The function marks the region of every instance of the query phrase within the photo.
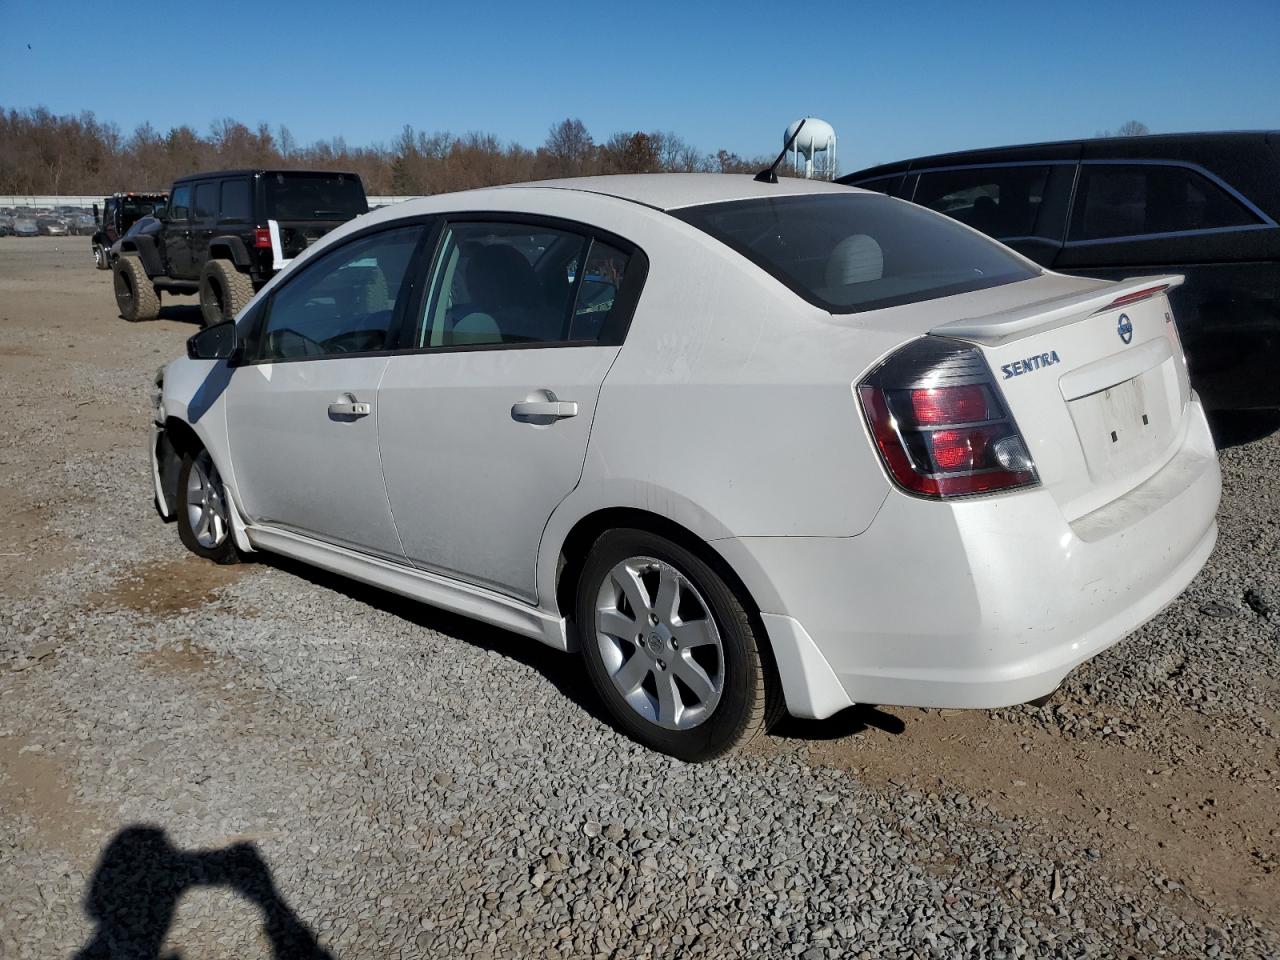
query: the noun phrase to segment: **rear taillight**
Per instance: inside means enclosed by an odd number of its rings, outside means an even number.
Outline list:
[[[261,248],[270,249],[272,245],[269,228],[255,228],[254,235],[254,244],[255,248]]]
[[[996,492],[1038,483],[1036,468],[1014,420],[1006,408],[985,361],[978,349],[956,341],[927,336],[908,344],[874,369],[858,386],[858,395],[882,460],[894,481],[909,492],[927,497],[944,498]]]

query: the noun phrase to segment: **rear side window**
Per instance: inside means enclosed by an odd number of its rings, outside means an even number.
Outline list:
[[[631,257],[627,252],[579,233],[539,226],[495,223],[453,223],[447,227],[434,268],[423,315],[416,337],[417,348],[482,347],[598,342],[604,339]]]
[[[1251,225],[1261,222],[1256,216],[1222,187],[1197,171],[1185,167],[1163,164],[1086,164],[1082,165],[1068,237],[1072,241],[1102,240]]]
[[[885,197],[867,194],[823,195],[716,203],[675,212],[677,216],[712,235],[757,264],[811,303],[835,313],[860,312],[950,296],[1032,278],[1039,272],[1007,249],[925,209]]]
[[[216,182],[197,184],[195,195],[195,218],[201,220],[212,220],[217,218],[218,186]]]
[[[993,237],[1010,238],[1035,236],[1051,168],[1046,166],[981,167],[922,173],[913,200],[917,204],[947,215]]]
[[[422,228],[411,226],[385,231],[347,243],[309,264],[271,297],[257,358],[262,361],[331,357],[384,350],[388,347],[398,299]]]
[[[250,184],[248,180],[227,180],[221,182],[220,218],[222,222],[248,222],[251,217]]]

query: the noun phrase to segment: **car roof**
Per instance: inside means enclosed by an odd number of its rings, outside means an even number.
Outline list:
[[[1085,138],[979,148],[908,158],[867,168],[841,176],[841,182],[858,181],[929,168],[989,162],[1009,162],[1043,160],[1068,160],[1077,158],[1087,145],[1090,154],[1106,153],[1119,158],[1132,158],[1206,148],[1231,148],[1253,143],[1280,142],[1280,131],[1253,131],[1201,132],[1140,135],[1136,136]]]
[[[319,169],[299,169],[250,168],[246,169],[233,169],[212,171],[190,174],[175,179],[175,183],[218,177],[243,176],[270,174],[343,176],[355,178],[359,176],[353,172],[337,170]]]
[[[523,188],[578,191],[617,198],[663,211],[727,201],[811,194],[837,193],[848,195],[849,187],[824,181],[810,180],[794,177],[780,177],[778,184],[760,183],[751,175],[692,173],[610,175],[519,183],[497,189]]]

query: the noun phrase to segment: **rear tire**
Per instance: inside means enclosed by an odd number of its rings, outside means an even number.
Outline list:
[[[765,641],[746,603],[713,567],[685,547],[645,530],[615,529],[605,532],[590,549],[579,581],[575,603],[578,632],[588,675],[620,728],[641,744],[686,761],[708,760],[742,746],[764,733],[783,711],[782,693],[762,648]]]
[[[121,316],[130,323],[157,319],[160,309],[160,295],[143,268],[138,257],[134,255],[121,255],[114,266],[114,283],[116,300]]]
[[[230,517],[230,502],[219,472],[207,450],[201,448],[183,453],[179,474],[178,502],[175,506],[180,539],[185,546],[196,555],[219,564],[240,563],[241,556],[235,544]]]
[[[201,272],[199,295],[203,320],[205,327],[233,319],[247,304],[254,294],[251,278],[239,271],[230,260],[208,260]]]

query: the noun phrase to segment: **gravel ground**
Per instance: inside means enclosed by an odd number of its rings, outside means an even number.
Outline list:
[[[1280,957],[1280,832],[1275,812],[1280,773],[1280,538],[1276,489],[1280,434],[1225,450],[1221,540],[1208,566],[1180,601],[1128,640],[1074,673],[1051,705],[986,712],[855,709],[823,723],[790,721],[752,753],[689,767],[635,747],[603,719],[578,662],[519,638],[280,560],[222,569],[191,558],[152,510],[145,448],[151,373],[193,331],[194,306],[167,306],[162,321],[133,327],[114,317],[108,276],[91,270],[87,239],[0,240],[0,368],[11,408],[0,429],[0,957],[273,956],[398,957]]]

